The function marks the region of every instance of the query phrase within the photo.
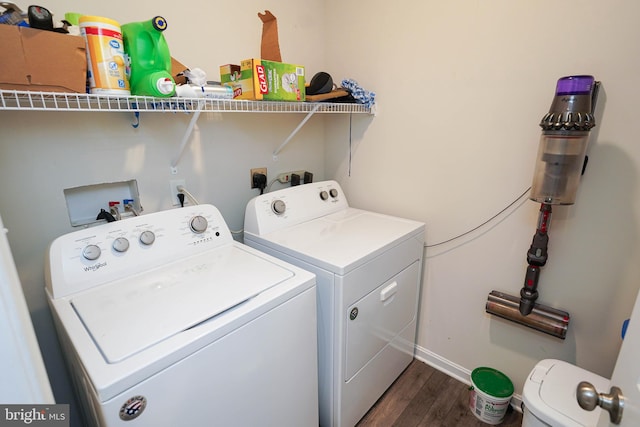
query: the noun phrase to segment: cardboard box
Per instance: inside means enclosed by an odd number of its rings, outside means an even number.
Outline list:
[[[184,71],[188,70],[188,67],[184,65],[173,57],[171,57],[171,74],[174,81],[176,85],[187,84],[187,79],[185,75],[184,76]]]
[[[86,92],[86,78],[87,64],[85,42],[83,37],[23,27],[8,25],[0,25],[0,40],[2,40],[2,59],[0,63],[0,89],[64,92]]]
[[[259,59],[248,59],[242,61],[240,66],[229,64],[220,67],[221,83],[228,86],[232,87],[235,99],[282,101],[305,101],[305,70],[303,66]]]
[[[242,93],[242,86],[240,82],[241,78],[241,69],[240,65],[230,64],[219,66],[220,70],[220,80],[222,85],[225,85],[233,88],[234,98],[238,98]]]

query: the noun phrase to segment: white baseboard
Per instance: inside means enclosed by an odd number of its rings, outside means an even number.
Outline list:
[[[420,346],[416,345],[415,350],[415,358],[440,371],[451,377],[456,379],[467,385],[471,385],[470,375],[471,371],[444,358]],[[522,413],[522,396],[514,393],[510,403],[514,410]]]

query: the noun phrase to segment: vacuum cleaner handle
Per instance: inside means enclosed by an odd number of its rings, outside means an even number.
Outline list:
[[[520,297],[519,310],[522,315],[525,316],[529,315],[532,311],[535,305],[535,303],[538,297],[537,286],[540,273],[540,267],[532,265],[529,265],[526,271],[524,285],[520,292]]]
[[[534,265],[540,267],[545,266],[548,256],[548,243],[549,239],[548,234],[537,231],[533,238],[533,240],[528,252],[527,253],[527,261],[530,265]]]

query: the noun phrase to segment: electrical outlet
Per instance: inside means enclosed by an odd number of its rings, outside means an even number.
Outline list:
[[[267,168],[265,167],[263,168],[254,168],[250,169],[250,188],[257,188],[257,187],[254,183],[253,177],[255,173],[265,175],[266,178],[267,174]]]
[[[293,171],[282,173],[281,173],[277,176],[277,180],[281,183],[287,183],[291,182],[291,175],[296,174],[301,177],[303,177],[305,173],[305,171],[301,170],[299,171]]]
[[[312,183],[313,181],[313,173],[306,171],[305,170],[303,177],[303,183],[305,184]]]
[[[185,187],[186,186],[184,178],[179,180],[171,180],[170,182],[170,186],[171,202],[173,206],[180,206],[180,202],[178,198],[179,190],[178,192],[177,186],[181,186]],[[185,198],[185,206],[187,203],[187,198]]]

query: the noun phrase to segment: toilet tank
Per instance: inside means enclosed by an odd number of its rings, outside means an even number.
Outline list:
[[[552,427],[546,423],[539,419],[529,411],[525,404],[523,407],[523,418],[522,427]]]
[[[576,398],[577,385],[582,381],[587,381],[594,385],[598,390],[608,390],[610,383],[608,379],[561,360],[546,359],[539,362],[532,370],[526,380],[523,391],[524,408],[523,413],[523,427],[541,427],[545,426],[562,427],[592,427],[597,425],[601,410],[599,407],[592,411],[587,411],[579,407]]]

